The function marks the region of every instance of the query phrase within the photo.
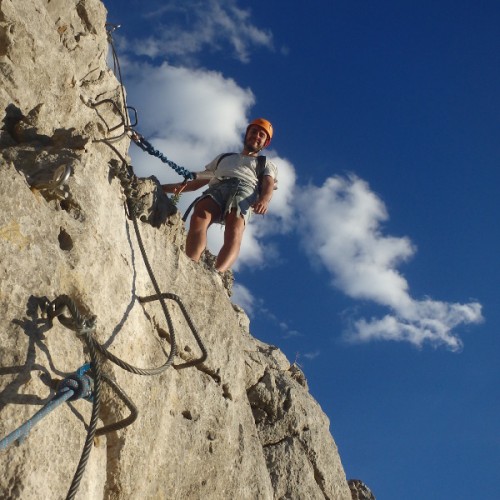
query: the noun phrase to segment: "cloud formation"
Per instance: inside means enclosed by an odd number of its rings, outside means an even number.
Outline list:
[[[127,49],[139,56],[146,56],[153,59],[159,58],[191,66],[197,63],[199,55],[204,52],[223,52],[243,63],[248,63],[253,49],[260,47],[273,51],[273,38],[271,32],[258,27],[253,23],[250,9],[240,8],[235,0],[185,0],[181,2],[171,0],[162,2],[160,6],[148,5],[149,11],[144,14],[156,28],[151,36],[145,39],[127,44]],[[126,43],[122,39],[122,49]]]
[[[362,319],[354,321],[347,336],[352,341],[387,340],[407,341],[417,346],[427,342],[433,345],[445,345],[452,350],[459,350],[462,344],[452,329],[462,324],[482,322],[481,305],[476,302],[465,304],[446,303],[429,299],[417,300],[411,297],[407,280],[398,270],[398,265],[407,260],[414,254],[415,249],[408,237],[395,237],[383,235],[381,224],[389,218],[384,203],[369,187],[365,181],[353,175],[345,177],[337,176],[331,177],[320,187],[311,185],[302,189],[299,196],[300,212],[300,230],[302,243],[308,254],[328,270],[332,284],[353,299],[369,300],[389,308],[391,313],[380,319]]]
[[[173,156],[181,158],[187,168],[200,169],[214,156],[222,150],[239,148],[241,143],[241,134],[246,126],[248,111],[255,102],[255,98],[250,89],[243,89],[232,79],[223,77],[219,72],[172,66],[167,63],[157,66],[147,63],[137,63],[126,62],[125,67],[128,97],[128,102],[132,105],[139,103],[139,128],[142,134],[155,141],[163,141],[162,146]]]
[[[242,307],[248,316],[253,316],[256,302],[254,297],[248,288],[239,283],[234,283],[233,290],[232,301]]]

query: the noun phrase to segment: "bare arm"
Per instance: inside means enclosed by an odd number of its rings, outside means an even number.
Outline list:
[[[268,211],[268,207],[271,200],[274,189],[274,177],[267,175],[265,175],[262,180],[261,186],[261,190],[259,198],[253,206],[254,212],[258,214],[264,215]]]
[[[187,192],[194,191],[208,184],[210,179],[195,179],[187,182],[186,186],[181,190]],[[163,184],[162,189],[164,193],[175,193],[179,191],[182,187],[183,183],[177,183],[173,184]]]

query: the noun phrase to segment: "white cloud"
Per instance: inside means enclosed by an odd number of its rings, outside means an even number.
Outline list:
[[[169,152],[167,155],[182,161],[187,168],[199,170],[219,152],[241,147],[241,134],[247,123],[247,112],[256,100],[251,91],[240,87],[231,79],[225,78],[218,72],[175,67],[165,63],[158,67],[144,63],[129,63],[126,67],[128,100],[129,104],[139,106],[139,123],[137,129],[160,149]]]
[[[295,210],[293,202],[296,185],[296,172],[294,167],[289,160],[279,157],[277,153],[273,150],[266,152],[267,157],[278,167],[278,189],[274,191],[269,212],[264,217],[256,216],[257,222],[255,225],[256,236],[262,237],[268,234],[286,233],[292,229],[292,224],[294,220],[294,214]]]
[[[461,324],[474,323],[481,321],[481,305],[476,302],[465,304],[450,304],[437,301],[426,300],[413,302],[415,310],[414,314],[408,318],[403,315],[387,315],[381,319],[374,319],[367,321],[363,319],[355,322],[354,329],[349,337],[350,341],[390,340],[407,341],[419,347],[427,341],[436,346],[443,344],[454,351],[461,350],[462,342],[458,336],[453,333],[453,328]]]
[[[242,307],[248,316],[253,316],[256,301],[254,297],[248,288],[239,283],[234,283],[232,290],[232,302]]]
[[[315,351],[306,353],[305,353],[302,355],[306,360],[311,361],[315,359],[320,356],[321,352],[318,350]]]
[[[153,58],[166,58],[185,65],[196,63],[199,55],[204,51],[230,53],[232,57],[244,63],[249,62],[251,51],[256,47],[263,47],[273,51],[273,38],[270,32],[256,26],[253,22],[250,10],[239,8],[235,0],[186,0],[182,2],[172,1],[163,1],[161,7],[152,10],[144,15],[155,21],[154,25],[150,21],[151,26],[158,26],[157,30],[147,39],[127,43],[121,39],[121,49],[126,48],[137,55],[143,55]]]
[[[380,232],[380,224],[387,219],[386,209],[383,203],[369,188],[365,181],[355,177],[345,178],[337,176],[329,178],[322,187],[309,186],[302,190],[298,196],[302,209],[301,219],[303,232],[308,233],[305,242],[310,253],[317,256],[330,272],[336,285],[350,296],[359,299],[369,299],[386,305],[403,307],[402,301],[407,302],[407,282],[397,271],[395,266],[410,257],[415,250],[407,238],[384,237]]]
[[[371,191],[367,183],[355,176],[344,177],[335,176],[328,179],[321,187],[309,186],[301,190],[298,200],[300,205],[300,227],[303,243],[309,255],[322,264],[330,273],[334,285],[352,298],[370,300],[391,310],[390,314],[381,319],[359,320],[354,322],[347,336],[354,341],[366,341],[375,339],[406,340],[420,347],[425,341],[435,345],[443,344],[453,350],[461,348],[461,341],[452,330],[459,325],[482,321],[481,306],[477,301],[466,304],[452,304],[428,299],[419,301],[411,297],[407,280],[398,270],[397,266],[411,257],[416,251],[409,238],[386,236],[382,233],[382,224],[388,217],[385,206],[378,196]]]

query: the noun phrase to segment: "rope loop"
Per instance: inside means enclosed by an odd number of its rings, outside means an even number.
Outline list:
[[[48,305],[47,312],[49,319],[52,320],[57,317],[59,320],[65,327],[74,331],[80,336],[94,332],[96,327],[97,321],[96,316],[92,316],[86,317],[81,314],[76,306],[75,302],[68,295],[61,295]],[[66,309],[70,312],[71,317],[68,317],[63,314]]]
[[[85,373],[90,370],[90,364],[86,364],[78,370],[61,381],[58,387],[58,393],[60,393],[68,390],[72,390],[74,394],[67,401],[74,401],[80,399],[84,399],[88,401],[93,401],[93,380]]]

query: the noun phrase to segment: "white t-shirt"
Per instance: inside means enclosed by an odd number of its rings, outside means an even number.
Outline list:
[[[240,153],[236,153],[225,156],[219,163],[222,154],[219,155],[206,165],[204,172],[197,173],[197,178],[210,178],[209,185],[213,185],[219,182],[223,178],[229,177],[242,179],[247,183],[255,187],[258,183],[257,172],[257,157],[253,156],[247,156]],[[275,185],[274,189],[277,189],[277,167],[270,161],[266,157],[266,164],[264,170],[263,175],[269,175],[274,179]]]

